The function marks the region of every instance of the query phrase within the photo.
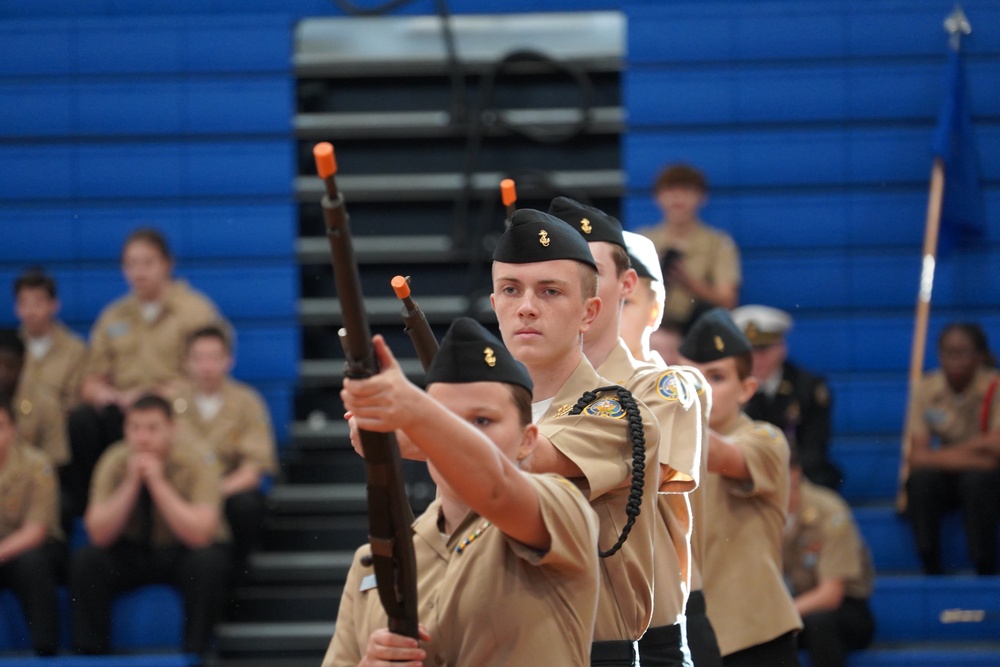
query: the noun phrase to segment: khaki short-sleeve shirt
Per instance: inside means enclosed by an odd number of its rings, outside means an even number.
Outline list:
[[[146,321],[142,314],[141,301],[131,294],[114,302],[105,308],[92,328],[90,339],[90,348],[83,377],[103,376],[118,390],[151,389],[158,385],[181,377],[183,359],[187,337],[199,328],[213,324],[222,324],[221,318],[214,305],[207,297],[192,289],[183,281],[175,281],[168,287],[160,314],[151,321]]]
[[[981,417],[988,388],[999,373],[994,369],[980,368],[976,373],[969,387],[962,394],[956,394],[949,385],[942,371],[938,370],[927,374],[917,386],[910,416],[911,433],[939,439],[942,446],[965,440],[981,432]],[[996,389],[988,409],[988,430],[1000,430],[1000,389]]]
[[[6,460],[0,466],[0,540],[29,523],[39,523],[45,526],[49,537],[62,540],[64,536],[60,526],[58,484],[52,465],[44,454],[21,441],[16,440],[10,444]]]
[[[790,529],[786,531],[784,539],[784,571],[793,595],[799,595],[813,589],[823,580],[838,579],[843,581],[845,596],[867,600],[873,590],[874,570],[870,554],[859,532],[847,503],[834,492],[803,479],[801,483],[801,501],[799,510]]]
[[[638,230],[637,232],[651,239],[661,260],[668,249],[674,249],[683,253],[684,266],[691,276],[716,286],[726,285],[738,287],[741,283],[741,272],[739,251],[731,236],[723,231],[709,226],[699,221],[684,239],[674,237],[663,223]],[[686,322],[690,317],[694,307],[694,300],[690,293],[678,286],[669,285],[664,306],[664,318],[669,321]]]
[[[205,505],[221,508],[222,499],[216,462],[213,455],[196,451],[188,445],[174,442],[164,464],[164,474],[170,484],[184,500],[192,504]],[[91,485],[90,502],[103,502],[118,488],[125,476],[131,451],[126,441],[120,441],[110,446],[102,455],[95,466]],[[154,503],[152,508],[151,547],[165,547],[176,545],[179,541]],[[138,542],[142,539],[141,518],[133,512],[120,538]],[[224,520],[220,520],[216,541],[228,541],[229,532]]]
[[[620,339],[619,344],[597,370],[598,374],[628,389],[651,410],[658,423],[660,435],[659,450],[660,467],[667,472],[660,486],[660,492],[681,493],[690,491],[696,487],[700,473],[702,422],[700,403],[694,378],[678,367],[660,368],[636,361]],[[690,527],[692,523],[689,504],[685,501],[673,502],[658,496],[656,510],[662,520],[655,538],[654,591],[655,598],[651,628],[678,623],[686,603],[685,592],[690,590]]]
[[[742,451],[751,475],[749,480],[729,479],[711,471],[704,480],[706,529],[702,571],[708,615],[715,630],[723,656],[763,643],[803,626],[784,583],[782,567],[782,544],[789,490],[789,449],[783,434],[773,426],[741,415],[731,430],[725,433]]]
[[[249,385],[233,380],[226,380],[219,395],[222,401],[218,412],[208,420],[201,414],[196,404],[194,388],[186,382],[173,402],[178,430],[177,440],[193,444],[215,453],[222,475],[228,475],[245,463],[252,463],[261,473],[272,474],[277,473],[276,447],[268,409],[259,393]]]
[[[441,503],[438,499],[415,522],[414,544],[418,574],[418,619],[427,629],[432,641],[423,644],[427,666],[464,667],[470,665],[588,665],[598,591],[597,520],[586,499],[573,484],[556,475],[530,475],[539,498],[542,516],[551,536],[551,548],[542,554],[508,538],[471,511],[451,536],[442,536],[439,526]],[[370,634],[388,624],[379,600],[372,567],[362,565],[359,558],[371,552],[367,544],[356,553],[340,604],[335,631],[322,667],[356,667],[364,654]],[[480,536],[464,546],[459,554],[456,550],[478,529]]]
[[[60,322],[54,322],[51,337],[51,346],[43,356],[38,358],[29,352],[25,354],[25,361],[21,376],[21,382],[28,385],[37,385],[48,391],[57,399],[62,410],[67,411],[75,405],[78,399],[79,388],[86,359],[86,345],[82,339]]]
[[[568,414],[584,393],[613,383],[598,375],[586,359],[582,359],[576,370],[557,393],[547,411],[538,422],[539,432],[550,440],[555,447],[581,469],[584,478],[575,480],[588,496],[600,522],[600,550],[608,550],[616,542],[626,522],[626,506],[631,484],[632,446],[628,438],[628,422],[623,408],[612,394],[605,395],[589,405],[578,415]],[[600,560],[601,577],[598,609],[594,640],[637,640],[649,626],[653,609],[654,539],[661,521],[655,510],[657,492],[656,483],[647,483],[643,489],[642,508],[625,543],[616,554]],[[637,400],[637,404],[642,415],[646,447],[645,470],[657,470],[659,431],[649,408]]]
[[[60,466],[67,464],[71,460],[64,413],[55,397],[45,389],[36,385],[26,384],[22,376],[13,400],[14,406],[17,412],[17,431],[23,440],[45,452],[53,465]]]

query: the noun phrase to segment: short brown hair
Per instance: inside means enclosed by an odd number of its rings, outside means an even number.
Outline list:
[[[150,227],[141,227],[132,231],[125,240],[123,244],[122,259],[124,259],[124,251],[132,244],[138,242],[144,242],[154,247],[166,261],[173,262],[173,256],[166,240],[162,233],[155,229]]]
[[[189,352],[191,347],[197,340],[204,338],[213,338],[219,340],[227,352],[232,352],[232,347],[230,337],[222,327],[217,325],[209,325],[200,328],[188,335],[186,342],[186,348]]]
[[[27,270],[16,279],[14,285],[14,291],[15,299],[23,289],[42,289],[52,299],[57,298],[57,291],[55,279],[45,273],[42,269],[35,267]]]
[[[507,384],[512,397],[512,401],[518,412],[518,416],[522,427],[532,423],[532,393],[525,387],[519,385]]]
[[[592,267],[581,262],[580,264],[580,270],[582,294],[582,299],[585,300],[597,296],[598,290],[598,281],[599,279],[597,270]]]
[[[708,190],[707,179],[701,171],[691,165],[679,163],[670,165],[660,171],[654,182],[653,190],[655,195],[663,190],[676,187],[681,188],[693,188],[705,194]]]
[[[173,421],[173,411],[169,402],[161,396],[154,394],[145,394],[135,401],[128,410],[129,413],[136,412],[159,411],[166,417],[168,421]]]
[[[745,352],[733,356],[738,376],[741,381],[746,379],[752,375],[753,360],[752,356],[752,352]]]
[[[632,268],[631,260],[626,249],[616,244],[613,244],[613,255],[612,255],[616,270],[616,274],[619,278],[630,268]]]

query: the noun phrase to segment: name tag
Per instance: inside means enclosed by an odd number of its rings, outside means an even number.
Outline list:
[[[364,592],[376,588],[377,584],[375,574],[369,574],[362,579],[359,588],[359,592]]]

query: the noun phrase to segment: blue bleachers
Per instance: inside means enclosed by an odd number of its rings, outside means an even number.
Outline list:
[[[156,584],[142,587],[120,594],[113,603],[111,617],[111,645],[113,650],[122,651],[178,649],[182,645],[183,633],[183,602],[177,589],[169,586]],[[17,598],[8,590],[2,589],[0,596],[0,651],[31,650],[30,635]],[[63,649],[70,649],[70,601],[67,589],[59,589],[60,643]]]

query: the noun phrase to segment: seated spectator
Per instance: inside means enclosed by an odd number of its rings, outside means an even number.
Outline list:
[[[39,270],[33,268],[17,278],[14,285],[16,314],[21,324],[21,337],[25,342],[27,353],[22,374],[26,384],[39,386],[51,392],[58,400],[63,412],[70,410],[78,401],[79,387],[86,356],[86,346],[82,339],[56,319],[60,309],[55,280]]]
[[[841,472],[829,459],[829,445],[831,437],[831,395],[826,382],[788,360],[786,334],[794,324],[791,316],[785,311],[763,305],[746,305],[733,310],[732,317],[753,345],[753,372],[759,381],[759,389],[743,409],[753,419],[772,423],[784,431],[789,444],[798,451],[804,473],[810,481],[832,489],[838,488],[842,478]]]
[[[664,216],[660,223],[637,231],[653,241],[661,261],[667,292],[663,318],[668,325],[667,332],[675,332],[677,343],[699,314],[715,306],[731,309],[737,305],[741,278],[739,252],[732,238],[723,231],[710,227],[700,220],[699,214],[707,199],[708,182],[699,170],[684,164],[674,164],[661,171],[654,184],[653,195]]]
[[[72,554],[70,572],[74,650],[86,654],[107,654],[110,641],[110,615],[113,598],[119,592],[154,583],[168,583],[182,589],[185,615],[184,652],[202,654],[208,650],[213,625],[221,609],[230,565],[228,533],[220,517],[221,494],[214,460],[174,439],[175,429],[171,405],[158,395],[144,395],[127,408],[124,426],[125,440],[108,447],[94,471],[93,489],[84,521],[91,543]]]
[[[988,575],[997,573],[997,537],[1000,511],[1000,378],[983,329],[976,323],[951,323],[943,330],[938,340],[938,351],[941,368],[926,375],[914,391],[910,410],[909,477],[907,484],[909,514],[924,571],[929,574],[943,574],[940,552],[940,531],[942,515],[947,511],[960,508],[963,513],[969,556],[978,574]]]
[[[629,256],[631,267],[637,271],[638,279],[635,289],[625,298],[620,318],[619,332],[631,353],[637,360],[664,366],[665,362],[661,355],[650,347],[650,335],[658,329],[662,320],[665,295],[662,272],[654,246],[648,238],[625,230],[623,233]]]
[[[63,569],[65,560],[65,545],[58,519],[58,489],[53,469],[45,454],[19,441],[15,428],[16,415],[8,396],[0,396],[0,587],[11,588],[19,600],[27,620],[35,653],[46,656],[54,655],[58,649],[57,573]]]
[[[177,417],[179,441],[192,443],[207,448],[219,462],[226,518],[233,534],[235,565],[241,569],[258,538],[266,501],[261,487],[266,475],[277,473],[276,449],[267,406],[260,395],[251,387],[228,376],[234,364],[229,336],[221,327],[211,326],[196,331],[189,337],[185,365],[188,381],[184,383],[173,402]]]
[[[833,491],[814,484],[803,477],[803,471],[793,448],[792,452],[788,522],[785,529],[783,555],[784,572],[796,609],[802,618],[804,627],[798,637],[799,647],[808,651],[811,667],[845,667],[847,652],[869,647],[874,637],[875,623],[868,602],[874,584],[874,570],[870,554],[856,526],[847,503]]]
[[[11,397],[16,415],[18,435],[27,443],[45,452],[50,463],[56,466],[65,465],[69,459],[69,450],[66,440],[65,422],[62,411],[53,395],[38,383],[26,382],[23,370],[25,365],[25,345],[16,331],[3,328],[0,332],[0,393]]]
[[[81,386],[81,405],[68,416],[68,427],[72,458],[70,487],[72,506],[79,515],[84,510],[93,467],[106,446],[122,438],[123,412],[140,396],[148,392],[168,393],[181,376],[186,337],[194,330],[219,321],[220,316],[215,307],[205,296],[193,290],[185,282],[172,279],[173,259],[165,239],[155,230],[142,228],[132,232],[125,241],[122,257],[122,268],[131,293],[105,307],[91,330],[89,352]]]

